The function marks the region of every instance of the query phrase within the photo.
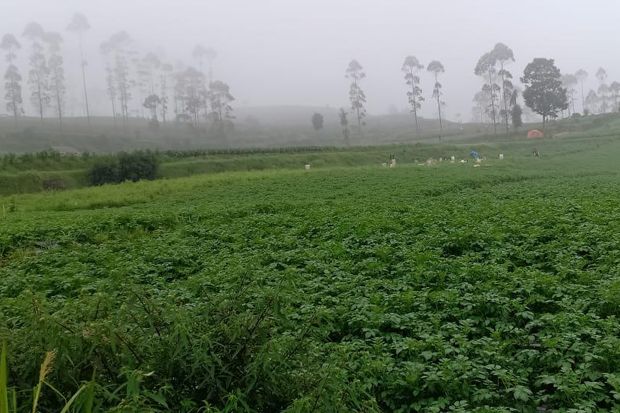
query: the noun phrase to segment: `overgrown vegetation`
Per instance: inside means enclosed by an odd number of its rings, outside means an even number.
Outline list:
[[[118,183],[126,181],[136,182],[140,180],[154,180],[157,176],[159,163],[156,155],[151,152],[135,152],[133,153],[122,153],[115,157],[110,158],[104,162],[98,162],[93,165],[89,172],[89,180],[92,185],[102,185],[108,183]]]
[[[364,165],[375,165],[385,162],[390,154],[396,154],[401,161],[408,163],[423,161],[427,159],[454,156],[466,158],[473,147],[486,152],[488,156],[494,156],[503,151],[509,151],[523,155],[531,151],[532,142],[525,139],[524,132],[493,138],[482,135],[447,137],[444,132],[443,145],[420,142],[412,144],[360,146],[350,147],[326,146],[294,146],[267,148],[244,148],[146,151],[154,156],[159,166],[157,176],[164,178],[180,177],[203,173],[224,172],[230,171],[299,168],[308,163],[316,167],[326,167]],[[111,182],[115,182],[117,155],[85,152],[81,154],[62,154],[56,151],[45,151],[34,153],[0,155],[0,195],[48,190],[73,189],[90,185],[94,182],[89,173],[98,165],[95,175],[111,177]],[[535,143],[552,148],[572,148],[581,141],[586,145],[593,145],[597,142],[615,137],[620,129],[620,119],[615,115],[600,115],[563,120],[546,129],[549,137],[558,136],[562,138],[562,145],[555,145],[553,139]]]
[[[618,409],[620,352],[617,272],[620,247],[616,164],[620,143],[612,139],[541,142],[542,159],[505,150],[505,161],[486,159],[481,167],[445,161],[430,167],[399,163],[397,168],[326,168],[322,170],[243,172],[33,195],[0,198],[0,340],[7,340],[9,395],[15,390],[19,411],[29,411],[44,354],[54,350],[56,359],[45,380],[59,392],[44,385],[39,401],[39,411],[58,411],[83,387],[70,408],[83,412],[91,399],[93,412],[393,411],[410,412],[614,411]]]

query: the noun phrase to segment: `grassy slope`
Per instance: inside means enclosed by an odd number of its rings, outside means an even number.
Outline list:
[[[32,118],[23,118],[16,126],[12,119],[0,118],[0,154],[46,151],[55,146],[71,147],[81,152],[104,153],[149,149],[174,150],[293,147],[304,146],[340,146],[344,144],[342,133],[337,116],[326,116],[324,129],[320,131],[313,130],[310,120],[315,108],[299,108],[291,114],[286,108],[266,108],[267,112],[257,117],[258,121],[248,121],[247,117],[251,112],[241,113],[232,130],[227,130],[225,137],[220,136],[204,123],[195,128],[188,124],[167,123],[155,129],[149,127],[147,120],[133,118],[124,123],[110,118],[93,118],[90,127],[84,118],[67,118],[63,123],[63,128],[59,130],[57,121],[51,119],[40,120]],[[364,136],[354,136],[351,141],[357,145],[371,145],[421,141],[437,138],[438,125],[436,120],[422,120],[423,133],[415,138],[412,134],[412,118],[407,115],[390,115],[386,116],[369,116]],[[470,136],[481,132],[479,125],[465,125],[463,130],[456,123],[444,122],[445,136],[456,135]]]
[[[580,151],[584,147],[603,145],[615,139],[620,132],[620,119],[613,115],[590,117],[575,121],[570,120],[559,122],[550,132],[559,137],[536,142],[527,140],[521,134],[495,137],[481,136],[466,136],[446,137],[443,144],[422,143],[343,148],[322,148],[316,151],[308,150],[297,152],[293,149],[283,149],[290,152],[244,153],[223,153],[200,156],[183,155],[177,159],[163,154],[160,176],[164,178],[173,178],[205,173],[250,170],[279,169],[298,169],[309,163],[316,168],[326,167],[376,165],[386,161],[390,154],[395,154],[398,160],[405,163],[420,162],[430,158],[448,157],[467,158],[470,150],[475,149],[488,157],[495,157],[501,152],[514,156],[525,156],[535,146],[544,153],[559,151]],[[9,163],[5,157],[0,165],[0,195],[35,192],[59,185],[70,190],[88,185],[87,170],[96,161],[97,157],[50,157],[42,159],[34,157]],[[556,144],[558,139],[562,141],[561,145]]]
[[[312,170],[243,172],[4,198],[0,202],[0,335],[9,339],[12,383],[29,390],[42,353],[54,347],[60,355],[50,381],[68,395],[97,368],[98,401],[108,406],[121,403],[120,398],[103,391],[120,387],[128,410],[167,411],[157,400],[164,400],[175,411],[195,411],[203,400],[228,411],[245,411],[244,403],[260,411],[432,411],[493,411],[580,408],[584,411],[614,410],[620,364],[618,280],[620,204],[617,195],[620,142],[575,140],[539,143],[543,159],[531,159],[525,146],[504,161],[490,160],[479,167],[446,163],[431,167],[404,164],[392,170],[376,166]],[[136,380],[142,380],[141,392],[130,386]],[[53,411],[53,396],[44,400]]]
[[[279,169],[301,169],[308,163],[316,168],[346,166],[380,165],[388,160],[390,154],[395,154],[400,161],[408,163],[425,160],[430,157],[439,158],[453,155],[464,158],[468,157],[469,145],[440,145],[419,144],[391,146],[365,147],[346,149],[327,148],[315,151],[286,152],[227,154],[218,154],[199,156],[189,156],[176,159],[163,155],[160,173],[160,178],[174,178],[206,173],[252,170]],[[62,180],[68,190],[88,185],[87,173],[88,167],[96,161],[96,156],[84,160],[70,157],[59,160],[32,160],[0,167],[0,188],[0,195],[19,193],[37,192],[44,189],[45,181],[56,179]],[[481,145],[477,148],[488,149],[489,156],[498,156],[493,148]]]

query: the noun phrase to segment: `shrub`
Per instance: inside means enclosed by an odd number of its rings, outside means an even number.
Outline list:
[[[96,163],[89,172],[89,180],[92,185],[102,185],[108,183],[118,183],[129,180],[134,182],[145,179],[152,180],[156,178],[159,164],[158,160],[154,153],[150,152],[135,152],[131,153],[121,153],[116,157],[104,162]]]
[[[108,183],[116,183],[120,182],[119,175],[118,161],[114,160],[113,161],[99,162],[93,165],[89,172],[89,181],[91,185],[99,186]]]
[[[121,181],[130,180],[134,182],[143,179],[152,180],[157,177],[158,165],[158,161],[155,155],[150,152],[134,152],[132,153],[120,153],[118,160],[118,165],[119,177]]]

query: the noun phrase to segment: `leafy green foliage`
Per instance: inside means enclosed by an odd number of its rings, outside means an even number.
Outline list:
[[[95,163],[88,173],[91,185],[102,185],[108,183],[117,183],[127,181],[135,182],[143,179],[152,180],[157,177],[158,167],[159,162],[155,154],[148,152],[135,152],[131,153],[122,153],[115,157],[109,159],[108,161]]]
[[[618,304],[620,252],[617,159],[620,143],[604,140],[572,146],[568,139],[560,151],[541,141],[542,160],[508,152],[505,161],[485,161],[482,167],[445,163],[435,167],[410,166],[239,173],[110,186],[50,194],[14,196],[15,210],[0,217],[0,335],[8,343],[9,387],[16,389],[20,407],[37,381],[42,354],[55,349],[54,367],[46,378],[59,392],[45,390],[39,401],[40,411],[60,411],[68,402],[57,395],[77,395],[72,402],[76,411],[151,412],[313,412],[457,412],[616,411],[620,402],[620,328]]]
[[[562,86],[561,75],[560,70],[556,67],[553,59],[535,58],[532,62],[528,64],[524,70],[524,74],[521,80],[525,86],[523,97],[527,106],[543,117],[543,125],[548,118],[556,118],[560,111],[566,110],[568,106],[567,89]]]
[[[90,170],[88,174],[89,176],[89,181],[91,185],[101,185],[109,183],[116,183],[120,182],[118,167],[117,163],[112,161],[104,162],[95,163]]]

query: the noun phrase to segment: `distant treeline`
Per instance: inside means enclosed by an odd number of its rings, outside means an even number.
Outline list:
[[[170,120],[200,128],[213,138],[225,136],[233,127],[233,97],[228,84],[215,78],[213,68],[218,53],[212,48],[197,44],[192,51],[193,62],[178,62],[173,64],[155,53],[137,49],[129,33],[122,31],[113,34],[100,45],[99,51],[104,59],[105,84],[111,115],[115,121],[125,122],[130,118],[146,119],[153,129]],[[552,59],[536,58],[526,66],[521,77],[517,78],[509,69],[515,60],[513,50],[503,43],[498,43],[479,58],[472,71],[482,80],[480,91],[474,95],[473,119],[493,126],[494,133],[503,125],[507,134],[520,128],[524,110],[541,115],[543,122],[576,112],[576,101],[581,100],[581,113],[607,113],[620,109],[620,82],[607,82],[607,72],[601,67],[596,72],[599,88],[586,93],[583,87],[589,73],[582,69],[573,74],[562,74]],[[20,36],[5,34],[0,42],[0,49],[6,54],[5,97],[6,109],[16,122],[26,115],[35,115],[40,118],[56,117],[61,128],[64,120],[68,84],[81,90],[82,113],[91,122],[86,54],[81,43],[91,28],[86,16],[78,13],[73,16],[65,30],[74,35],[79,48],[80,79],[67,79],[63,54],[63,37],[59,32],[46,30],[37,22],[28,23]],[[425,66],[416,56],[407,55],[401,67],[404,77],[403,101],[407,101],[414,119],[416,135],[420,135],[419,112],[428,99],[437,115],[439,137],[443,136],[445,102],[441,77],[447,68],[438,60],[432,60]],[[348,146],[353,130],[362,136],[362,130],[366,125],[366,96],[363,89],[366,73],[362,65],[353,58],[345,69],[345,76],[350,82],[348,97],[350,106],[339,110],[339,122],[344,140]],[[308,114],[308,119],[316,130],[323,129],[323,114]],[[433,80],[426,86],[421,79],[421,71],[429,73]],[[27,50],[27,59],[18,55],[24,46]],[[18,62],[27,60],[27,68],[19,67]],[[354,117],[352,128],[348,116]],[[28,93],[23,93],[25,82]]]
[[[231,103],[234,99],[227,84],[213,77],[213,63],[217,55],[214,49],[198,45],[194,49],[192,55],[199,69],[183,64],[178,65],[177,69],[154,53],[144,53],[135,49],[132,39],[127,32],[121,31],[114,34],[100,45],[100,51],[105,60],[105,80],[112,116],[116,119],[126,120],[130,117],[147,118],[152,126],[157,127],[160,121],[165,123],[172,118],[176,121],[196,124],[202,120],[219,130],[225,130],[232,118],[232,108]],[[45,30],[39,23],[31,22],[23,29],[22,38],[29,44],[28,66],[26,70],[20,69],[17,64],[22,44],[14,34],[5,34],[0,43],[0,48],[4,51],[7,64],[5,75],[5,97],[7,112],[17,120],[27,114],[41,118],[55,116],[61,126],[65,115],[67,84],[62,48],[63,38],[59,32]],[[91,27],[87,19],[83,14],[76,14],[65,29],[76,35],[79,45],[81,79],[69,83],[79,85],[83,93],[83,112],[90,123],[91,114],[87,82],[87,57],[82,47],[82,40]],[[24,78],[29,92],[25,97],[22,91]],[[26,112],[25,100],[30,102],[32,111]]]

